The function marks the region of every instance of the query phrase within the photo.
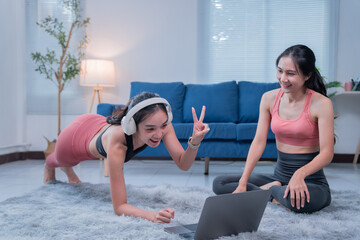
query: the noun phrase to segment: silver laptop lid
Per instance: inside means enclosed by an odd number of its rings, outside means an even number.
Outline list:
[[[246,232],[257,231],[259,225],[267,203],[271,194],[271,190],[256,190],[241,193],[220,195],[208,197],[205,202],[198,224],[195,235],[195,239],[214,239],[223,236],[236,235],[241,232]]]

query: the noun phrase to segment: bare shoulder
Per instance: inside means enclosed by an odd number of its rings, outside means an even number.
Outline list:
[[[317,92],[314,92],[313,99],[312,99],[310,111],[313,118],[316,119],[315,121],[317,121],[318,118],[322,117],[329,118],[333,118],[334,114],[334,111],[332,102],[328,97],[321,94]]]
[[[331,99],[317,92],[314,92],[312,103],[312,106],[320,110],[322,108],[332,108],[332,103]]]
[[[265,92],[262,97],[262,103],[266,105],[266,106],[271,108],[275,100],[277,94],[279,90],[279,88],[277,89],[275,89]]]
[[[277,94],[278,93],[280,89],[278,88],[276,89],[275,89],[268,91],[263,94],[263,97],[267,99],[265,100],[268,100],[275,99]]]
[[[127,147],[125,135],[120,125],[112,125],[114,126],[109,129],[109,133],[107,141],[107,149],[105,149],[107,152],[107,157],[109,161],[110,167],[110,172],[111,174],[111,169],[122,169],[122,165],[124,164],[126,155]]]
[[[108,139],[109,148],[113,148],[124,149],[125,147],[125,151],[127,149],[127,145],[126,141],[125,134],[122,129],[121,125],[113,125],[109,130],[109,141]]]

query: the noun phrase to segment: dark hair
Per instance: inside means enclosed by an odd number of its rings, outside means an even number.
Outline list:
[[[320,93],[325,96],[327,96],[327,91],[322,77],[315,65],[316,59],[314,54],[311,49],[304,45],[295,45],[288,48],[277,58],[276,63],[277,67],[279,62],[282,57],[287,56],[291,57],[297,67],[302,73],[303,75],[307,76],[311,75],[309,79],[305,83],[305,87],[306,87]]]
[[[130,99],[127,104],[123,107],[121,108],[115,109],[112,115],[108,116],[106,120],[108,124],[117,125],[121,125],[121,121],[122,119],[131,108],[142,101],[146,100],[147,99],[156,97],[160,97],[158,94],[149,92],[143,92],[139,94]],[[136,124],[137,125],[142,121],[149,115],[154,113],[158,111],[159,109],[167,113],[166,106],[162,103],[157,103],[145,107],[140,110],[136,113],[135,113],[133,117]]]

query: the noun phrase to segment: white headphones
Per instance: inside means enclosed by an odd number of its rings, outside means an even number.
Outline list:
[[[122,119],[121,124],[123,130],[125,134],[130,135],[134,134],[136,131],[136,125],[135,121],[133,117],[137,112],[144,108],[153,104],[160,103],[166,104],[165,105],[167,112],[168,119],[167,124],[170,124],[172,120],[173,116],[172,117],[171,107],[167,100],[163,98],[159,97],[153,97],[155,98],[150,98],[142,101],[133,106]]]

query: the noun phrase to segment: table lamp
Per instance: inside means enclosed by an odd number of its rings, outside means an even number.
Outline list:
[[[96,93],[98,96],[98,102],[102,104],[102,98],[101,91],[103,87],[115,87],[115,69],[113,61],[96,59],[86,59],[81,62],[80,83],[81,86],[88,86],[93,87],[93,93],[89,112],[90,114],[93,106],[94,100]]]

